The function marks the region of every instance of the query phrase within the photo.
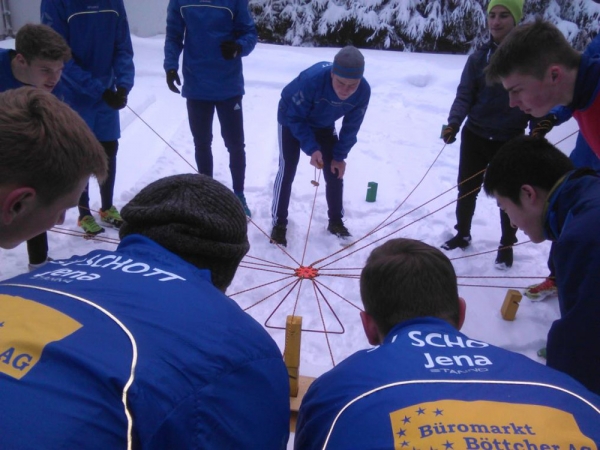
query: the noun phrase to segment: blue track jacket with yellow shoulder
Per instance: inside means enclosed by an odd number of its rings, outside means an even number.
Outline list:
[[[196,268],[147,238],[131,234],[123,239],[115,252],[99,250],[67,260],[53,261],[39,270],[0,283],[0,396],[4,410],[0,421],[1,449],[127,449],[129,444],[138,449],[284,449],[289,434],[289,385],[287,371],[278,347],[262,327],[234,302],[212,285],[209,271]]]
[[[600,444],[600,399],[567,375],[546,367],[524,356],[469,338],[444,321],[432,317],[405,321],[393,328],[380,346],[355,353],[319,378],[311,385],[301,405],[296,432],[295,448],[299,450],[322,449],[343,449],[380,450],[389,449],[520,450],[597,449]]]

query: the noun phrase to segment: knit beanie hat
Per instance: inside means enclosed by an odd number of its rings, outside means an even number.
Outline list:
[[[337,53],[334,59],[332,72],[342,78],[355,79],[361,79],[363,75],[365,65],[364,58],[360,51],[353,46],[346,46]]]
[[[150,184],[139,192],[120,212],[124,221],[119,232],[121,238],[131,234],[140,234],[149,238],[198,268],[210,269],[213,284],[224,292],[231,282],[240,262],[250,247],[247,236],[247,219],[240,201],[232,191],[210,177],[198,174],[183,174],[162,178]]]
[[[523,16],[523,12],[524,0],[491,0],[488,6],[487,10],[488,14],[494,6],[498,6],[499,5],[507,8],[513,17],[516,25],[520,22]]]

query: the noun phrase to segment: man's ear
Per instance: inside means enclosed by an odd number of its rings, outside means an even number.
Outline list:
[[[466,304],[465,300],[461,297],[458,298],[459,308],[459,321],[457,325],[457,329],[460,330],[462,327],[464,323],[466,315]]]
[[[559,65],[551,65],[548,69],[549,78],[552,83],[558,83],[562,81],[563,74],[564,74],[563,68]]]
[[[13,61],[14,61],[20,65],[22,66],[26,66],[27,65],[27,61],[23,55],[19,53],[17,53],[14,58]]]
[[[360,315],[364,331],[370,345],[377,345],[381,344],[380,334],[377,326],[373,317],[364,311],[360,311]]]
[[[30,187],[23,187],[19,188],[16,188],[8,192],[3,199],[0,214],[1,214],[0,219],[3,225],[9,225],[15,221],[18,216],[23,214],[32,208],[36,197],[36,190]]]
[[[525,184],[521,186],[520,191],[520,200],[521,204],[529,205],[535,203],[537,200],[539,195],[537,191],[533,186]]]

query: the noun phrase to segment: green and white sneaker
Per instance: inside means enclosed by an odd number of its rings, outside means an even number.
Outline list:
[[[87,215],[77,220],[79,225],[84,231],[88,235],[94,236],[104,232],[106,230],[100,226],[96,221],[93,216]]]
[[[247,204],[245,196],[243,193],[236,193],[235,195],[237,196],[241,203],[243,207],[245,213],[248,218],[252,217],[251,216],[251,212]]]
[[[102,222],[115,228],[120,228],[123,223],[123,220],[120,214],[113,204],[109,209],[105,211],[101,209],[99,211],[100,218]]]

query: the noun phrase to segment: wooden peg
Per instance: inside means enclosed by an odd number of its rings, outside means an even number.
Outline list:
[[[300,359],[301,336],[302,318],[301,316],[287,316],[286,325],[284,360],[286,366],[288,370],[290,385],[290,393],[291,397],[296,397],[298,394],[298,386]]]
[[[511,321],[515,320],[517,311],[522,298],[522,294],[518,291],[513,289],[509,289],[505,297],[503,304],[501,308],[501,313],[504,320]]]

